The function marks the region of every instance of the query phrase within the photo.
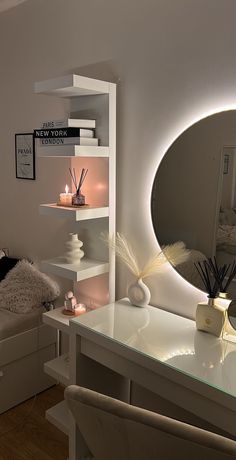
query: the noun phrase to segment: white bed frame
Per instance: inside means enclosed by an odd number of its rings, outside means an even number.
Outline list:
[[[43,370],[43,363],[56,357],[56,331],[52,328],[41,323],[39,326],[24,332],[0,341],[0,414],[6,411],[12,407],[18,404],[55,384],[55,381],[46,375]]]

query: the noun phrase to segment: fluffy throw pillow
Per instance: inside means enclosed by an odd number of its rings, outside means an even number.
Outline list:
[[[16,266],[6,275],[5,279],[0,282],[0,308],[6,309],[16,313],[27,313],[36,308],[41,306],[43,302],[50,302],[59,296],[60,292],[58,284],[46,275],[40,272],[36,267],[25,260],[23,260],[18,262]]]

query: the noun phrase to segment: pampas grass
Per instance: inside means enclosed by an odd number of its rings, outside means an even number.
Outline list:
[[[118,233],[117,233],[116,237],[114,236],[110,238],[107,234],[102,234],[101,238],[111,249],[115,251],[117,255],[120,259],[129,269],[134,275],[138,277],[140,271],[137,260],[130,245],[124,236]]]
[[[190,255],[190,250],[186,249],[185,244],[181,241],[179,241],[175,243],[170,245],[165,246],[161,249],[164,255],[173,266],[176,266],[183,263],[187,261]]]
[[[101,238],[111,249],[115,251],[119,259],[126,265],[133,275],[139,279],[143,279],[148,277],[161,271],[161,270],[168,261],[174,266],[176,266],[184,262],[188,259],[190,252],[186,248],[184,243],[180,241],[170,245],[164,247],[153,257],[149,259],[145,265],[141,268],[138,263],[136,256],[135,256],[131,246],[127,240],[124,235],[117,233],[117,235],[113,237],[110,237],[106,234],[102,234]]]

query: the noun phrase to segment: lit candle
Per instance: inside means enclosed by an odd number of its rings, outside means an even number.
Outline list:
[[[75,307],[75,311],[74,309],[75,315],[80,315],[86,313],[86,308],[85,304],[81,303],[78,303]]]
[[[59,204],[62,205],[67,206],[71,206],[72,204],[72,198],[73,194],[71,193],[69,193],[69,188],[67,184],[65,188],[65,193],[61,193],[60,195]]]

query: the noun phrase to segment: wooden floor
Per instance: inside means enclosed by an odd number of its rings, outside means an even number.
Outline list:
[[[68,437],[58,430],[51,424],[45,420],[45,411],[63,399],[63,388],[59,386],[54,387],[42,393],[36,397],[8,411],[0,416],[0,460],[66,460],[68,457]]]

